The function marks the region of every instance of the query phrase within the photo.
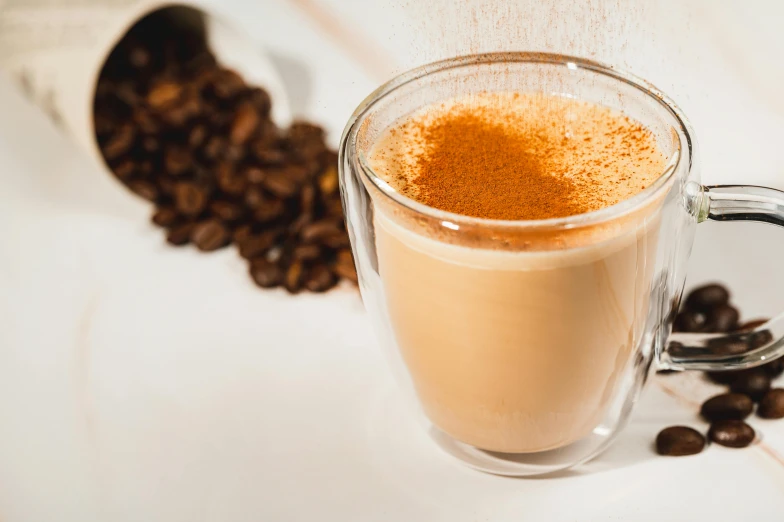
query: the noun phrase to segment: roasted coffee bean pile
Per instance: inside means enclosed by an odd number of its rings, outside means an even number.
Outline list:
[[[702,404],[700,415],[711,424],[707,436],[710,441],[726,447],[741,448],[749,446],[756,438],[755,430],[745,421],[752,413],[757,402],[757,416],[767,419],[784,418],[784,389],[772,388],[772,380],[784,373],[784,357],[755,368],[739,371],[705,372],[709,380],[728,387],[728,392],[710,398]],[[695,289],[685,298],[683,310],[675,317],[674,331],[713,333],[737,333],[751,331],[768,321],[763,319],[740,323],[738,310],[730,304],[730,294],[726,287],[718,284],[710,284]],[[699,432],[686,426],[675,426],[661,430],[656,440],[656,450],[660,455],[677,456],[691,455],[701,452],[705,446],[705,437]],[[772,339],[771,332],[764,330],[753,335],[749,341],[732,339],[717,342],[709,348],[718,355],[738,355],[766,344]],[[670,350],[679,349],[671,345]]]
[[[247,85],[237,73],[218,64],[207,47],[204,29],[178,25],[167,11],[150,15],[134,26],[108,57],[98,82],[94,107],[94,122],[98,143],[109,169],[132,191],[156,205],[151,221],[166,230],[167,241],[175,247],[191,243],[199,250],[207,253],[235,243],[241,256],[248,261],[250,274],[257,285],[266,288],[282,286],[290,292],[330,290],[342,278],[358,281],[344,224],[338,184],[337,154],[326,146],[322,128],[301,121],[282,132],[270,119],[271,99],[263,89]]]

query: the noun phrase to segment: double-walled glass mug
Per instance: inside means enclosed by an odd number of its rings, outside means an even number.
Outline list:
[[[684,370],[740,369],[758,365],[784,353],[784,321],[773,320],[751,332],[726,336],[711,334],[670,334],[683,289],[686,265],[697,224],[705,220],[750,220],[784,225],[784,193],[759,186],[700,186],[695,135],[679,108],[657,89],[637,78],[591,61],[543,53],[498,53],[455,58],[415,69],[383,85],[362,103],[347,125],[340,148],[340,179],[344,207],[365,307],[396,373],[436,442],[447,452],[474,467],[492,473],[521,476],[552,472],[584,462],[607,448],[627,420],[654,361],[658,368]],[[487,91],[507,91],[564,96],[616,109],[641,123],[652,132],[669,163],[656,181],[636,195],[613,206],[583,214],[546,220],[506,221],[470,217],[428,207],[396,191],[369,168],[369,155],[385,128],[414,111],[452,97]]]

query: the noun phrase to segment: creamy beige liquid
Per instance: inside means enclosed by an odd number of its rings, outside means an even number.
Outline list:
[[[458,440],[483,449],[504,452],[534,452],[562,447],[587,435],[600,424],[641,339],[648,308],[659,220],[659,203],[635,213],[616,226],[587,231],[578,248],[566,248],[554,237],[551,246],[500,248],[477,247],[470,241],[443,240],[437,233],[427,233],[400,214],[377,204],[374,220],[379,269],[394,334],[424,410],[435,425]],[[565,118],[557,133],[567,132],[582,145],[558,160],[564,168],[553,170],[553,175],[570,175],[594,190],[586,191],[587,205],[599,208],[627,199],[654,181],[665,170],[665,160],[652,136],[643,133],[643,142],[625,146],[616,129],[639,125],[608,109],[566,99],[514,94],[489,94],[460,99],[424,109],[386,130],[370,155],[370,166],[393,187],[417,200],[420,188],[416,185],[416,156],[429,152],[418,131],[422,123],[446,111],[469,110],[479,104],[484,116],[508,123],[511,132],[527,128],[538,119]]]

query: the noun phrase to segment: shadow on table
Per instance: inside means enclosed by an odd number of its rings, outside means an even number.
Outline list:
[[[627,427],[605,453],[588,462],[569,470],[564,470],[532,478],[543,480],[595,474],[633,466],[654,458],[661,458],[656,455],[653,444],[652,434],[647,430],[637,430]]]
[[[433,426],[429,430],[430,438],[448,454],[476,469],[493,474],[518,478],[537,478],[546,479],[591,474],[633,466],[656,456],[651,445],[650,434],[646,423],[641,426],[630,427],[623,431],[613,443],[608,450],[593,460],[570,470],[556,471],[549,471],[579,460],[585,455],[604,442],[603,436],[598,440],[589,437],[564,448],[533,454],[513,454],[485,451],[456,441]]]

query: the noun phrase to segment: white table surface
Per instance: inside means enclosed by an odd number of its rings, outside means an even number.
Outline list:
[[[656,377],[648,387],[630,425],[608,453],[577,470],[542,479],[507,479],[468,470],[441,453],[407,414],[366,321],[358,295],[348,287],[319,296],[257,290],[249,282],[243,263],[232,249],[207,256],[165,246],[160,232],[147,223],[150,210],[84,157],[5,80],[0,83],[0,473],[0,522],[445,521],[784,520],[784,423],[752,419],[764,440],[747,451],[712,446],[699,456],[677,459],[657,457],[650,447],[658,429],[678,422],[706,428],[696,415],[700,400],[717,390],[696,375]],[[325,124],[334,143],[355,105],[388,75],[449,53],[473,50],[544,48],[579,52],[631,67],[669,92],[689,113],[701,139],[705,182],[783,185],[784,106],[778,91],[784,67],[777,61],[784,47],[777,23],[784,19],[782,3],[758,1],[663,0],[658,8],[624,0],[585,2],[587,12],[568,17],[568,2],[554,2],[561,21],[552,32],[537,26],[541,3],[471,0],[458,13],[451,3],[384,2],[361,0],[231,0],[219,8],[251,32],[273,58],[287,84],[294,112]],[[692,261],[692,281],[726,279],[747,318],[784,309],[783,234],[774,228],[743,224],[701,225]],[[607,36],[596,20],[631,6],[631,23],[609,22],[619,33]],[[464,21],[479,12],[478,26]]]

